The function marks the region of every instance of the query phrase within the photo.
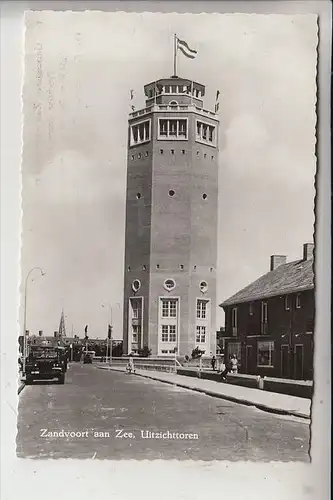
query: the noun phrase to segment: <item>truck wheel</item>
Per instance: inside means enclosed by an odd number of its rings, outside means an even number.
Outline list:
[[[62,375],[58,378],[58,383],[60,384],[64,384],[65,382],[65,376],[64,374]]]

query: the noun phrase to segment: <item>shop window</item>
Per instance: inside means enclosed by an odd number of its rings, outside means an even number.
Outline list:
[[[274,347],[274,341],[267,341],[263,342],[258,340],[257,345],[257,366],[273,367],[274,365],[273,361]]]

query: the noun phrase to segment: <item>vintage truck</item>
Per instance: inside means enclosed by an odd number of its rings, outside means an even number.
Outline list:
[[[26,384],[31,384],[35,380],[44,380],[57,379],[59,384],[65,384],[65,376],[67,369],[68,354],[65,348],[52,340],[44,339],[38,339],[38,342],[29,344],[29,352],[27,357],[25,370],[26,374]]]

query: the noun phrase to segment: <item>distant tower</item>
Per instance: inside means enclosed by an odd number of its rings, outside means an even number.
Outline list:
[[[60,322],[59,327],[59,336],[64,337],[66,337],[66,331],[65,322],[64,311],[62,310]]]
[[[203,108],[204,86],[190,80],[175,76],[147,84],[144,88],[146,107],[130,114],[129,123],[126,208],[125,262],[124,277],[124,353],[135,352],[147,345],[153,355],[171,356],[176,346],[180,355],[190,354],[197,345],[207,354],[215,353],[215,340],[218,188],[218,119],[216,114]]]

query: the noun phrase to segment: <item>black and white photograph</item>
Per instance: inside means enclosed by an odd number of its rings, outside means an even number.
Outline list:
[[[316,332],[315,262],[316,258],[316,129],[318,20],[316,15],[99,12],[31,11],[25,13],[22,156],[22,220],[19,334],[17,341],[18,396],[16,454],[23,459],[166,460],[277,462],[311,462],[311,406],[314,383],[314,356]]]

